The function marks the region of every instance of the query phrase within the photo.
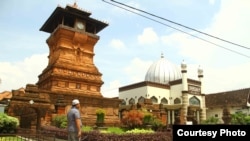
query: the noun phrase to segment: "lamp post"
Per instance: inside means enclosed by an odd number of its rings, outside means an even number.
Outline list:
[[[34,101],[32,100],[30,100],[29,103],[29,104],[33,105],[31,104],[34,104]]]

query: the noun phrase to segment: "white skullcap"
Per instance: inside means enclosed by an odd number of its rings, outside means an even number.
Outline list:
[[[72,102],[72,105],[76,105],[80,103],[78,99],[74,99]]]

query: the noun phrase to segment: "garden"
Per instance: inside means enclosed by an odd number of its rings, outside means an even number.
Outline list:
[[[112,127],[106,127],[99,123],[105,123],[105,111],[99,108],[96,112],[96,126],[83,126],[82,131],[83,137],[87,137],[86,141],[132,141],[130,140],[139,141],[172,141],[172,135],[171,130],[168,130],[164,124],[150,113],[144,111],[132,110],[124,114],[122,120],[121,119],[122,126]],[[67,120],[65,115],[56,115],[52,120],[51,126],[42,126],[39,133],[45,136],[52,135],[59,139],[67,140],[67,133],[66,129],[67,125]],[[19,122],[17,118],[6,115],[7,114],[0,113],[0,131],[1,139],[8,139],[10,138],[16,141],[16,137],[4,137],[4,134],[14,134],[18,131]],[[231,124],[244,125],[250,125],[250,115],[240,112],[236,112],[238,113],[231,114]],[[219,124],[219,119],[215,117],[209,117],[206,121],[202,121],[201,124]]]
[[[99,141],[132,141],[130,140],[139,141],[172,141],[172,133],[166,130],[164,124],[150,113],[144,111],[132,110],[124,114],[122,121],[122,126],[118,127],[106,127],[101,123],[104,123],[105,115],[105,111],[102,109],[98,109],[96,112],[96,126],[82,126],[83,137],[87,137],[86,141],[87,140],[92,141],[92,140]],[[67,124],[67,120],[65,115],[57,115],[52,120],[52,126],[46,126],[42,127],[41,131],[45,134],[55,134],[57,138],[62,139],[67,139],[67,134],[66,130]]]

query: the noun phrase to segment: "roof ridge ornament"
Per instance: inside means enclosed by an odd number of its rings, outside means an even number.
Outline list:
[[[73,7],[76,8],[79,6],[77,5],[76,2],[75,0]]]

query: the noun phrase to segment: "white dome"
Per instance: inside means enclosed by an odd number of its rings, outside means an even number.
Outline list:
[[[182,77],[181,73],[180,68],[179,68],[175,65],[170,62],[164,58],[163,54],[160,59],[152,64],[149,68],[147,72],[145,77],[145,81],[148,81],[158,83],[165,84],[169,84],[170,81],[181,79]]]

